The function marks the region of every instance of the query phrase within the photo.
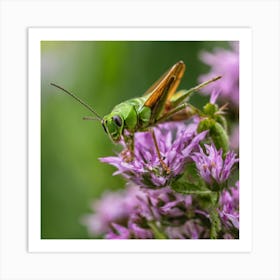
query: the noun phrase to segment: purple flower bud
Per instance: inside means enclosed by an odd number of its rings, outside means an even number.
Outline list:
[[[213,104],[215,104],[217,99],[221,92],[222,91],[219,91],[215,89],[213,89],[211,93],[210,99],[210,103]]]

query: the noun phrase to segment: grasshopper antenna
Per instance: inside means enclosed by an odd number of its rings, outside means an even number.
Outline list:
[[[89,120],[98,121],[101,119],[94,117],[90,116],[86,116],[81,119],[85,120]]]
[[[73,98],[78,102],[81,104],[94,114],[97,118],[96,120],[97,120],[101,121],[102,119],[100,115],[92,108],[82,100],[78,97],[72,93],[60,86],[54,83],[51,83],[49,84],[63,91],[67,94],[71,96]]]

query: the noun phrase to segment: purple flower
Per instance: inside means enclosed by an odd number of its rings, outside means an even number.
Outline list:
[[[229,190],[225,190],[221,193],[219,204],[220,202],[220,208],[219,213],[222,221],[227,228],[235,227],[235,228],[239,229],[239,181],[237,181],[234,187],[229,188]]]
[[[229,177],[231,170],[233,166],[238,160],[235,153],[230,151],[225,155],[225,159],[223,159],[223,152],[220,148],[219,152],[213,144],[209,145],[205,144],[205,153],[201,147],[199,147],[200,152],[195,152],[192,157],[201,176],[209,185],[213,185],[214,183],[221,184],[226,181]]]
[[[112,224],[112,230],[108,233],[106,235],[106,239],[129,239],[130,237],[130,232],[126,227],[113,223]]]
[[[186,196],[175,192],[168,187],[167,187],[156,190],[148,189],[143,189],[144,196],[138,197],[139,201],[139,208],[137,209],[139,212],[139,216],[143,217],[149,221],[154,220],[159,220],[162,216],[167,216],[171,218],[177,218],[185,215],[187,210],[192,204],[192,200],[191,196]]]
[[[165,123],[154,128],[155,133],[161,155],[165,163],[171,171],[168,175],[166,171],[162,166],[156,152],[155,145],[150,132],[140,132],[135,134],[135,138],[134,159],[130,162],[126,162],[121,154],[114,157],[99,158],[102,162],[111,164],[118,169],[113,175],[121,174],[122,176],[140,186],[150,188],[158,188],[167,186],[180,175],[184,172],[184,168],[187,161],[190,160],[190,155],[198,146],[201,140],[205,138],[207,131],[204,131],[198,134],[196,132],[197,124],[191,124],[187,125],[180,123]]]
[[[93,202],[92,206],[93,214],[85,215],[82,219],[82,223],[86,226],[88,230],[91,235],[102,235],[110,230],[112,223],[118,224],[116,223],[122,224],[123,221],[127,220],[131,212],[135,206],[137,202],[136,193],[139,192],[139,189],[135,187],[130,187],[125,190],[116,192],[108,192],[104,193],[102,197],[98,200]]]
[[[87,223],[85,223],[91,235],[94,236],[101,235],[108,239],[148,239],[157,238],[160,232],[161,238],[174,239],[202,239],[209,238],[209,227],[210,217],[208,211],[200,208],[197,198],[194,198],[190,195],[185,195],[175,192],[168,187],[155,190],[133,186],[129,186],[126,190],[112,193],[108,193],[101,198],[98,203],[92,205],[103,207],[96,207],[93,214],[87,215]],[[222,233],[225,238],[235,238],[231,230],[233,228],[239,229],[239,183],[237,182],[236,187],[232,187],[228,190],[224,190],[221,194],[219,202],[218,212],[222,222]],[[115,200],[119,202],[111,203]],[[107,213],[115,213],[115,215],[109,214]],[[99,225],[103,225],[102,229]]]
[[[222,75],[222,78],[214,83],[207,86],[206,88],[202,89],[202,92],[207,93],[211,92],[215,88],[221,91],[221,97],[231,102],[238,107],[239,101],[239,42],[231,42],[231,50],[216,48],[213,53],[207,52],[202,52],[200,57],[203,62],[211,67],[210,72],[199,77],[199,81],[203,82],[214,77],[218,75]]]
[[[185,222],[183,225],[175,227],[167,227],[166,232],[169,238],[172,239],[202,239],[209,238],[209,233],[208,229],[202,226],[200,221],[197,219],[193,219]]]
[[[90,235],[95,236],[101,235],[108,239],[147,239],[158,238],[160,233],[161,238],[176,239],[188,239],[209,238],[209,229],[203,225],[199,217],[194,210],[196,205],[190,195],[183,195],[175,192],[167,187],[155,190],[133,186],[129,186],[126,190],[112,193],[105,193],[98,202],[94,204],[93,214],[88,214],[84,219],[84,223],[87,227]]]

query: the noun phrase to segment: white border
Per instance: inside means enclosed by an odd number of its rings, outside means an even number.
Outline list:
[[[23,279],[35,280],[44,279],[90,280],[95,279],[105,280],[114,279],[122,280],[143,279],[170,280],[203,279],[222,280],[229,279],[280,280],[279,264],[280,260],[280,214],[279,145],[280,111],[279,84],[280,70],[279,66],[280,32],[280,4],[278,0],[213,0],[157,1],[151,0],[131,1],[84,1],[80,0],[60,1],[0,0],[0,8],[0,93],[1,165],[0,188],[0,280]],[[27,252],[27,64],[27,39],[26,28],[33,26],[74,26],[78,27],[95,26],[186,26],[251,27],[253,32],[253,159],[253,241],[251,253],[189,254],[104,254],[84,253],[68,254],[46,253],[35,254]]]
[[[29,119],[29,204],[29,237],[28,247],[30,252],[250,252],[252,243],[251,236],[251,197],[252,175],[252,121],[251,76],[252,66],[251,55],[252,51],[251,42],[251,30],[247,28],[163,28],[46,28],[29,28],[29,75],[28,79],[29,83]],[[40,158],[40,78],[40,41],[49,41],[47,40],[74,41],[105,40],[109,41],[118,40],[144,40],[163,41],[167,40],[196,41],[209,41],[213,40],[234,41],[240,41],[240,163],[240,238],[236,240],[87,240],[40,240],[40,230],[41,226],[40,215],[40,167],[41,163]]]

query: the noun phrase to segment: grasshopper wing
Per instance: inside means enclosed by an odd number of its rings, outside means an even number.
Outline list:
[[[176,90],[177,89],[185,70],[185,66],[184,62],[180,61],[173,66],[158,80],[148,89],[147,94],[149,94],[144,104],[144,106],[150,107],[152,110],[152,118],[154,122],[160,115],[164,108],[167,109],[169,100]]]
[[[183,61],[179,61],[165,72],[157,81],[153,83],[153,84],[144,94],[144,96],[152,93],[157,89],[159,85],[165,81],[167,80],[165,79],[173,75],[177,77],[177,82],[175,83],[174,84],[170,95],[171,97],[176,90],[185,71],[185,65]]]

